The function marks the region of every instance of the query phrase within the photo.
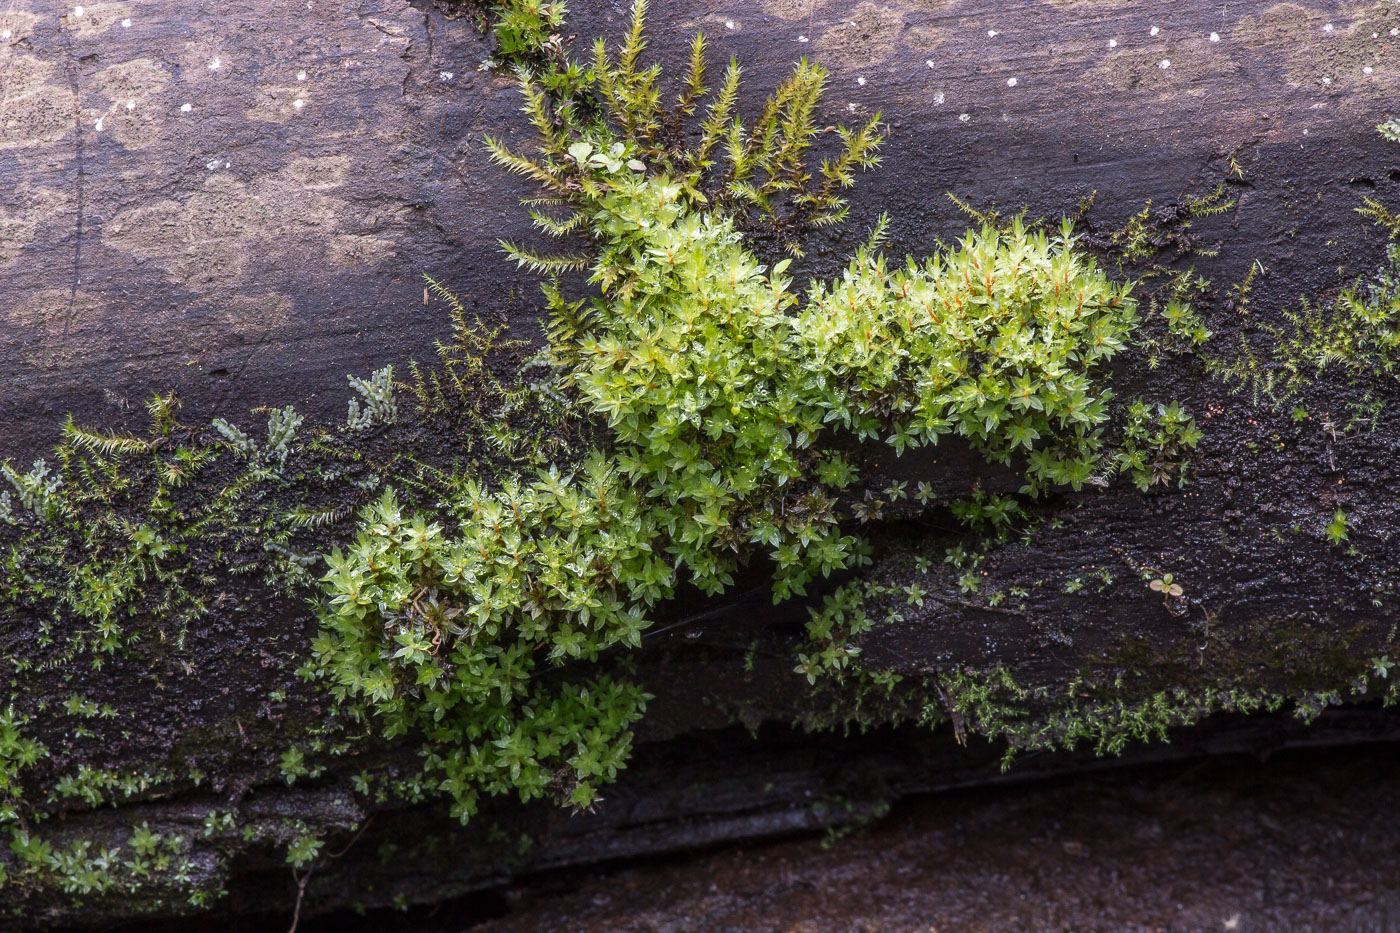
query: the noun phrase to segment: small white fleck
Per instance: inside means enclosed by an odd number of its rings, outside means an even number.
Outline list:
[[[997,36],[998,32],[994,29],[990,29],[987,34],[989,38],[993,38]]]
[[[440,71],[439,76],[442,83],[450,82],[454,78],[454,73],[450,71]]]
[[[1160,28],[1154,25],[1150,28],[1149,33],[1152,36],[1157,36],[1160,32]]]
[[[74,17],[79,18],[84,16],[85,10],[83,6],[75,6],[73,13]]]
[[[131,24],[131,20],[128,18],[124,18],[120,24],[122,28],[130,28]]]
[[[735,26],[733,20],[726,20],[725,25],[726,29],[734,30]]]
[[[1014,87],[1018,84],[1018,79],[1014,77],[1008,79],[1006,83],[1008,87]]]
[[[1373,32],[1372,34],[1372,38],[1375,39],[1379,38],[1379,36],[1378,32]]]
[[[299,110],[303,107],[305,103],[303,99],[297,98],[293,103],[294,108]]]
[[[960,114],[959,118],[959,122],[966,123],[970,121],[970,114],[964,112]]]
[[[798,43],[805,43],[809,42],[809,38],[804,35],[799,35],[797,39]]]
[[[95,130],[99,133],[103,131],[103,123],[105,119],[105,115],[104,117],[98,119],[95,123]]]
[[[1309,130],[1305,128],[1303,131],[1303,135],[1305,135],[1305,136],[1309,134]]]
[[[1171,68],[1171,63],[1169,59],[1162,59],[1159,64],[1159,68],[1163,69],[1163,70]]]
[[[1208,37],[1210,42],[1215,43],[1219,42],[1220,40],[1219,34],[1215,32],[1211,32]]]
[[[209,70],[213,71],[219,69],[221,65],[220,59],[216,57],[209,62],[207,66]]]
[[[305,81],[307,76],[305,71],[299,71],[296,76],[296,80],[301,81]]]
[[[1321,79],[1321,83],[1325,85],[1329,85],[1333,82],[1330,77],[1325,76]]]
[[[848,103],[848,110],[853,113],[856,109],[856,103]]]
[[[857,84],[860,86],[865,86],[867,82],[866,78],[862,77],[857,77]]]
[[[1366,66],[1362,69],[1364,74],[1369,75],[1373,73],[1373,68],[1370,66]]]
[[[1334,27],[1332,23],[1328,23],[1324,25],[1323,30],[1325,32],[1330,33],[1334,31]]]
[[[0,38],[7,39],[12,38],[12,30],[6,29],[0,34]]]
[[[227,169],[231,166],[229,161],[225,161],[222,166],[226,169]]]
[[[192,104],[186,103],[180,106],[180,112],[190,112],[192,109]]]
[[[1396,36],[1400,36],[1400,28],[1390,28],[1389,35],[1393,37]]]
[[[134,100],[128,100],[126,103],[126,109],[130,111],[135,108],[136,104]]]
[[[1108,42],[1108,48],[1112,49],[1117,47],[1118,43],[1117,39],[1110,39]]]
[[[942,105],[945,101],[945,95],[943,91],[938,91],[935,95],[934,100],[935,105]]]
[[[935,69],[936,65],[933,59],[926,59],[926,66],[931,69]]]
[[[212,171],[217,170],[219,166],[219,160],[213,159],[206,163],[206,169]]]

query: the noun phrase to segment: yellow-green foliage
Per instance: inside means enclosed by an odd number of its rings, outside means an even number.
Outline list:
[[[561,58],[540,72],[523,69],[521,76],[526,112],[539,134],[536,154],[519,154],[489,136],[486,142],[495,162],[542,185],[545,194],[531,204],[569,210],[562,218],[541,210],[532,212],[538,227],[553,236],[576,232],[610,186],[612,176],[625,169],[667,176],[683,189],[687,207],[722,212],[743,226],[760,225],[773,232],[793,255],[801,255],[800,233],[840,222],[849,206],[841,191],[853,185],[856,171],[877,166],[882,131],[878,112],[857,130],[836,126],[841,148],[815,169],[807,166],[811,148],[819,132],[813,117],[828,80],[825,69],[803,59],[761,107],[753,123],[746,125],[737,109],[742,70],[732,59],[716,92],[708,87],[705,38],[695,35],[687,73],[673,107],[666,103],[660,65],[642,66],[646,1],[635,0],[630,30],[615,53],[599,38],[587,69]],[[546,256],[506,243],[507,254],[536,271],[560,271],[587,265],[582,255]],[[686,133],[686,122],[709,99],[694,139]],[[558,78],[562,69],[576,75],[562,94]]]
[[[550,678],[546,669],[595,660],[610,647],[637,647],[650,609],[673,593],[678,571],[708,593],[723,592],[740,564],[763,552],[774,560],[774,598],[800,593],[812,579],[862,562],[865,548],[844,527],[838,497],[855,473],[820,443],[843,433],[886,441],[902,451],[957,434],[991,462],[1024,462],[1028,491],[1079,485],[1106,466],[1101,449],[1110,396],[1103,364],[1122,347],[1135,316],[1132,300],[1075,250],[1067,231],[1055,241],[1021,228],[972,231],[957,250],[890,271],[882,257],[861,251],[838,281],[816,285],[805,299],[794,292],[781,264],[769,271],[752,255],[731,219],[687,208],[682,186],[668,178],[603,166],[611,181],[586,223],[606,244],[594,269],[602,294],[587,312],[554,297],[577,342],[552,348],[565,385],[605,420],[611,436],[577,478],[556,471],[489,489],[466,477],[448,497],[451,523],[404,515],[390,496],[365,514],[357,543],[332,557],[315,669],[344,700],[368,703],[388,734],[413,733],[429,740],[425,755],[465,819],[482,793],[554,794],[586,806],[627,757],[629,731],[645,700],[637,688],[608,678]]]
[[[1394,374],[1397,364],[1397,351],[1400,347],[1400,245],[1392,244],[1388,250],[1388,263],[1371,282],[1365,285],[1359,283],[1347,289],[1330,305],[1316,306],[1306,303],[1301,311],[1291,316],[1292,330],[1276,332],[1278,340],[1275,357],[1282,371],[1284,391],[1290,390],[1332,367],[1338,367],[1358,375]]]
[[[411,367],[418,416],[463,436],[456,467],[418,462],[389,367],[357,380],[343,430],[299,433],[302,419],[291,407],[270,410],[265,441],[219,419],[207,430],[177,423],[173,396],[153,399],[149,435],[105,434],[69,425],[57,471],[5,467],[0,519],[8,539],[0,600],[74,636],[68,654],[114,652],[136,641],[123,622],[146,617],[173,643],[205,610],[223,576],[258,570],[270,591],[287,592],[308,580],[304,532],[327,528],[365,501],[354,540],[327,554],[317,636],[303,674],[326,683],[349,717],[369,713],[385,734],[422,740],[426,775],[467,819],[484,795],[547,796],[588,807],[625,762],[647,695],[625,677],[627,650],[638,648],[653,611],[684,582],[720,594],[748,562],[770,560],[775,600],[802,593],[813,580],[866,563],[868,548],[851,526],[877,518],[882,498],[857,499],[858,470],[840,451],[858,442],[887,444],[899,452],[950,441],[1023,473],[1026,496],[1103,482],[1119,467],[1164,478],[1195,443],[1194,424],[1175,408],[1161,437],[1126,435],[1143,453],[1125,464],[1106,445],[1113,408],[1108,366],[1136,325],[1135,301],[1078,249],[1069,223],[1054,235],[1016,223],[972,230],[951,250],[893,265],[868,246],[835,279],[795,292],[785,259],[769,268],[747,233],[762,224],[796,255],[799,231],[839,220],[856,170],[876,164],[879,117],[841,138],[820,169],[808,169],[825,72],[802,61],[747,125],[738,118],[739,66],[732,64],[711,98],[700,37],[675,106],[663,106],[659,67],[641,65],[643,3],[618,51],[599,45],[587,70],[567,61],[557,43],[536,61],[553,79],[523,82],[527,112],[541,134],[538,154],[519,155],[492,141],[494,158],[546,189],[538,226],[582,241],[579,254],[559,260],[507,246],[509,254],[544,271],[588,267],[596,298],[567,301],[556,282],[546,286],[553,319],[539,382],[497,378],[483,358],[497,345],[453,303],[454,342],[442,346],[440,368]],[[842,670],[855,655],[848,643],[870,620],[844,595],[814,619],[814,670]],[[1013,498],[971,488],[953,510],[973,528],[1006,526],[1023,507]],[[0,720],[0,760],[24,765],[42,750],[18,737],[19,717]],[[82,772],[57,793],[90,802],[110,788],[98,772]],[[289,781],[317,773],[294,746],[281,763]],[[555,6],[516,4],[552,30]],[[591,416],[588,445],[561,436]],[[475,457],[474,434],[490,434],[495,454]],[[698,141],[687,142],[684,119],[699,114]]]

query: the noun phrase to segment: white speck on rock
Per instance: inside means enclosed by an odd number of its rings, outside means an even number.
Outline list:
[[[1208,38],[1210,42],[1215,43],[1220,42],[1220,36],[1215,32],[1211,32]]]
[[[448,83],[453,79],[454,73],[450,71],[440,71],[439,75],[441,83]]]
[[[12,30],[6,29],[0,34],[0,38],[6,39],[10,39],[12,36]]]
[[[1309,134],[1309,129],[1305,128],[1303,131],[1303,135],[1306,136]]]
[[[1014,87],[1017,85],[1018,81],[1017,77],[1013,77],[1008,79],[1006,83],[1008,87]]]
[[[857,84],[860,86],[865,86],[867,82],[866,78],[862,77],[857,77]]]
[[[995,38],[999,33],[994,29],[989,29],[987,33],[989,38]]]
[[[80,18],[84,16],[85,10],[83,6],[75,6],[73,10],[73,16],[76,18]]]
[[[937,105],[942,105],[945,101],[945,95],[943,91],[938,91],[934,97],[934,103]]]
[[[1118,40],[1110,38],[1107,44],[1110,49],[1116,48],[1118,44]]]
[[[206,169],[210,171],[218,170],[219,166],[219,160],[213,159],[206,163]]]
[[[293,101],[293,107],[298,110],[302,109],[305,103],[306,102],[302,99],[299,98]]]
[[[1159,64],[1159,68],[1165,70],[1171,68],[1171,63],[1169,59],[1162,59]]]
[[[216,57],[209,62],[207,66],[209,70],[214,71],[219,69],[221,65],[221,60]]]
[[[130,28],[131,24],[131,18],[124,18],[120,24],[122,28]]]
[[[1390,28],[1389,35],[1393,37],[1400,36],[1400,28]]]
[[[1330,85],[1332,82],[1332,78],[1325,76],[1321,78],[1321,83],[1324,85]]]
[[[800,43],[809,43],[809,38],[804,35],[799,35],[796,40]]]
[[[933,59],[926,59],[926,66],[931,69],[935,69],[936,65]]]
[[[1329,33],[1334,32],[1334,26],[1332,23],[1328,23],[1323,26],[1323,31]]]
[[[732,20],[726,20],[725,25],[726,29],[733,30],[736,26]]]
[[[186,103],[181,105],[180,110],[182,112],[189,113],[192,109],[192,104]]]
[[[970,114],[964,112],[959,115],[959,122],[966,123],[970,121]]]
[[[95,123],[95,131],[99,133],[103,131],[103,124],[106,116],[98,118]]]
[[[1369,75],[1373,74],[1373,68],[1370,66],[1366,66],[1362,69],[1364,74]]]
[[[1152,36],[1157,36],[1160,32],[1160,28],[1154,25],[1150,28],[1149,33]]]
[[[128,100],[126,103],[126,109],[129,111],[134,109],[136,105],[135,100]]]

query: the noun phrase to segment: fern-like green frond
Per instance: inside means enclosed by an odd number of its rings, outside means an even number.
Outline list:
[[[697,103],[709,90],[705,85],[706,63],[705,53],[706,47],[703,32],[697,31],[692,41],[686,81],[677,101],[677,110],[687,117],[694,113]]]
[[[500,245],[509,258],[516,262],[518,267],[527,269],[536,274],[555,274],[580,271],[587,267],[589,261],[587,256],[551,256],[524,249],[504,240],[498,240]]]
[[[484,141],[493,163],[500,165],[513,173],[534,181],[553,191],[566,195],[569,190],[565,179],[553,168],[536,160],[514,153],[500,140],[487,136]]]
[[[152,444],[150,440],[138,438],[128,433],[107,433],[84,428],[76,424],[70,413],[62,428],[64,440],[74,446],[86,449],[105,456],[145,452],[151,449]]]

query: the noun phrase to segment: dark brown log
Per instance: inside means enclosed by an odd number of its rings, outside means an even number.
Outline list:
[[[446,323],[422,298],[425,271],[481,312],[505,311],[517,333],[536,333],[537,283],[502,258],[497,239],[528,239],[527,186],[487,163],[482,135],[529,138],[512,79],[480,68],[491,46],[470,20],[428,3],[151,0],[60,8],[24,1],[0,16],[0,374],[0,446],[25,461],[52,446],[62,416],[114,424],[153,391],[177,390],[191,419],[243,418],[252,406],[293,404],[313,419],[343,415],[346,376],[429,354]],[[1090,221],[1102,235],[1153,201],[1159,210],[1225,182],[1235,207],[1192,226],[1195,243],[1220,255],[1177,258],[1215,281],[1212,347],[1232,348],[1282,321],[1301,295],[1323,300],[1381,262],[1385,236],[1354,213],[1363,193],[1400,205],[1400,152],[1373,132],[1400,100],[1400,15],[1393,3],[1194,3],[767,0],[724,7],[691,0],[654,6],[649,54],[678,64],[695,27],[709,34],[714,62],[737,54],[754,91],[771,89],[802,54],[831,67],[826,119],[851,122],[881,109],[890,128],[883,169],[862,179],[845,232],[818,242],[807,271],[830,274],[881,211],[891,215],[890,253],[926,254],[969,224],[944,195],[1040,217],[1069,212],[1096,190]],[[863,814],[901,794],[1000,779],[1000,747],[956,745],[951,730],[808,738],[781,728],[811,704],[786,652],[742,666],[753,638],[796,630],[806,610],[732,598],[715,618],[649,638],[641,670],[656,696],[631,769],[594,816],[503,807],[459,834],[435,807],[367,804],[348,790],[358,759],[305,786],[276,788],[284,731],[321,713],[274,701],[315,627],[300,604],[258,605],[219,616],[194,635],[196,674],[116,669],[85,675],[84,693],[120,706],[126,729],[93,765],[130,771],[188,758],[219,763],[208,783],[98,811],[72,806],[61,835],[118,844],[140,823],[196,838],[193,890],[229,889],[229,912],[292,911],[297,886],[279,851],[246,847],[236,833],[200,835],[211,810],[236,807],[242,820],[302,822],[342,856],[319,862],[304,909],[438,899],[528,871],[809,829]],[[1053,503],[1062,521],[989,556],[981,596],[960,597],[955,572],[935,570],[936,596],[863,642],[865,657],[907,675],[1003,665],[1023,684],[1061,686],[1077,673],[1130,676],[1158,691],[1258,686],[1290,695],[1339,688],[1395,645],[1396,502],[1400,499],[1393,383],[1320,382],[1301,422],[1213,379],[1197,357],[1120,371],[1117,392],[1182,400],[1206,431],[1185,492],[1084,491]],[[1283,716],[1218,719],[1134,757],[1396,738],[1396,719],[1368,708],[1330,711],[1308,729]],[[182,894],[145,890],[80,901],[56,896],[23,922],[60,928],[197,912]],[[899,586],[914,579],[913,554],[941,559],[948,530],[928,521],[893,526],[874,574]],[[983,468],[943,449],[921,458],[870,458],[875,475],[969,479]],[[622,5],[576,1],[569,24],[581,43],[622,30]],[[1012,778],[1096,766],[1084,751],[1030,758]],[[1337,507],[1351,515],[1356,556],[1331,545],[1320,531]],[[1144,569],[1174,573],[1186,595],[1168,603],[1146,586]],[[981,607],[986,594],[1018,586],[1031,594],[1014,611]],[[1229,304],[1227,286],[1260,266],[1247,311]],[[1369,390],[1382,400],[1379,423],[1345,427]],[[56,749],[71,738],[40,720],[36,734]],[[5,644],[34,636],[0,619]],[[412,765],[413,748],[375,752]],[[763,727],[755,740],[732,728],[738,720]]]

